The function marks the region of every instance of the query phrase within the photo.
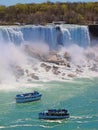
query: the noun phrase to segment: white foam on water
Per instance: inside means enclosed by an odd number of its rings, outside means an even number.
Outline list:
[[[70,46],[65,46],[60,48],[58,51],[56,49],[56,53],[61,56],[61,58],[65,60],[63,56],[65,52],[67,52],[71,58],[69,62],[71,67],[67,67],[62,65],[57,65],[53,63],[45,62],[45,56],[47,56],[48,55],[50,50],[49,49],[50,43],[48,43],[48,44],[41,40],[41,41],[34,42],[30,41],[25,41],[25,39],[22,34],[23,33],[21,29],[17,28],[16,27],[14,31],[14,26],[12,29],[8,28],[8,31],[6,27],[3,31],[1,31],[0,33],[2,34],[3,32],[5,30],[8,40],[9,38],[8,43],[4,42],[4,36],[0,35],[0,90],[10,90],[21,89],[22,87],[26,88],[29,87],[33,88],[39,86],[39,84],[33,82],[35,81],[39,82],[39,81],[43,82],[52,81],[59,81],[74,82],[73,78],[87,78],[98,77],[98,46],[92,47],[83,48],[76,44],[70,44]],[[67,31],[68,34],[73,35],[71,34],[72,28],[75,33],[78,28],[80,30],[77,30],[83,33],[83,32],[87,31],[87,27],[80,27],[76,26],[70,27],[71,26],[64,27],[66,26],[61,26],[61,31]],[[41,28],[42,30],[44,29],[43,34],[47,39],[47,35],[44,34],[45,29],[48,33],[49,30],[50,32],[54,30],[56,31],[55,29],[48,27],[50,28],[44,27],[46,28]],[[48,71],[46,71],[45,68],[41,67],[41,63],[44,63],[52,68]],[[58,72],[61,72],[58,74],[54,74],[53,71],[53,66],[58,67]],[[17,45],[14,43],[16,38],[16,41],[20,39],[21,43],[22,44]],[[41,30],[37,27],[33,27],[33,32],[34,34],[34,29],[39,29],[36,31]],[[11,34],[13,40],[11,41],[10,32]],[[69,39],[73,37],[69,36]],[[32,27],[31,30],[28,30],[32,32]],[[25,32],[25,28],[24,28],[24,34]],[[54,37],[53,40],[55,40]],[[53,31],[51,34],[52,35]],[[40,34],[39,32],[38,35]]]
[[[5,129],[7,127],[3,126],[0,126],[0,129]]]

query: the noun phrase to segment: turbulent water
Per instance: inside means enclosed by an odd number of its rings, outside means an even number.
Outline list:
[[[97,87],[98,83],[97,79],[98,75],[98,47],[91,45],[89,32],[87,26],[71,25],[59,25],[35,26],[30,25],[26,26],[1,26],[0,29],[0,96],[0,129],[14,129],[23,130],[27,129],[29,130],[34,129],[39,130],[43,129],[64,130],[74,130],[78,129],[83,130],[97,130],[98,126],[98,117],[97,110],[98,106],[97,100],[98,96],[97,95],[98,91]],[[45,110],[50,108],[67,108],[70,114],[70,118],[67,120],[48,121],[38,120],[38,113]],[[36,102],[32,103],[20,104],[16,104],[14,97],[18,93],[30,92],[34,90],[39,90],[43,95],[41,101]]]
[[[27,81],[40,80],[40,81],[44,80],[57,80],[62,79],[64,80],[69,79],[75,77],[86,77],[95,76],[97,75],[98,57],[97,51],[97,47],[91,47],[89,31],[87,26],[71,25],[55,25],[39,26],[35,26],[30,25],[26,26],[6,26],[0,27],[0,73],[1,71],[0,77],[0,81],[1,83],[10,82],[23,82]]]
[[[98,128],[98,82],[97,78],[95,79],[85,79],[77,80],[73,82],[49,82],[45,83],[41,82],[37,83],[32,82],[32,86],[23,85],[23,84],[15,86],[13,86],[17,88],[14,90],[12,89],[0,91],[0,129],[9,130],[31,130],[33,129],[40,130],[44,129],[49,130],[79,130],[97,130]],[[38,119],[38,113],[46,110],[52,108],[65,108],[69,111],[70,115],[70,118],[66,120],[50,120],[52,121],[46,120],[42,120]],[[16,104],[15,100],[14,98],[17,93],[21,93],[30,92],[34,90],[36,90],[35,89],[42,93],[42,97],[40,101],[27,103],[21,104]]]

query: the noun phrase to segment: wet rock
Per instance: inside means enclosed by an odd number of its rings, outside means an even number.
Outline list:
[[[46,68],[44,69],[48,72],[51,68],[52,67],[44,63],[40,63],[42,64],[40,66],[44,68]]]
[[[53,68],[55,71],[59,69],[59,67],[57,66],[53,66]]]
[[[70,77],[75,77],[75,75],[71,73],[66,76]]]
[[[61,73],[58,69],[60,67],[54,66],[53,66],[52,70],[53,74],[57,75]]]
[[[66,63],[68,64],[66,66],[70,68],[71,67],[70,63]]]
[[[36,80],[40,80],[38,79],[40,78],[33,73],[29,75],[32,76],[30,77]]]
[[[98,72],[98,68],[96,64],[92,64],[94,65],[89,69],[96,72]]]
[[[71,59],[71,57],[68,52],[65,52],[63,57],[67,60],[70,61]]]
[[[76,72],[79,73],[83,72],[84,71],[80,68],[76,68]]]
[[[56,54],[53,54],[52,56],[51,54],[47,60],[47,62],[49,62],[54,63],[59,65],[59,62]]]
[[[32,79],[27,79],[28,82],[32,82]]]
[[[67,62],[66,59],[65,59],[61,56],[58,54],[54,53],[50,55],[49,55],[47,59],[47,62],[52,63],[59,65],[67,66]]]

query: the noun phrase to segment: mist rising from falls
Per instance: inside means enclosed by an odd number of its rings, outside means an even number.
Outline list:
[[[98,51],[94,48],[90,48],[90,38],[88,28],[87,26],[69,25],[61,25],[55,26],[51,25],[45,26],[32,26],[28,25],[30,26],[8,26],[0,27],[0,79],[0,83],[25,82],[32,82],[32,80],[61,80],[59,79],[66,80],[67,78],[71,78],[81,76],[79,77],[85,76],[88,69],[95,71],[98,56],[96,52]]]

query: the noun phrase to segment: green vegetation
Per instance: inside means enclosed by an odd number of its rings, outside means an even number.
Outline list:
[[[61,3],[59,2],[55,3],[47,2],[48,3],[36,4],[17,4],[13,6],[5,7],[7,6],[0,6],[0,23],[1,25],[10,24],[19,24],[17,23],[24,24],[43,24],[50,23],[54,21],[65,21],[66,23],[73,24],[91,24],[98,23],[98,2],[80,3],[82,2],[76,3],[68,3],[70,2],[65,3]]]

